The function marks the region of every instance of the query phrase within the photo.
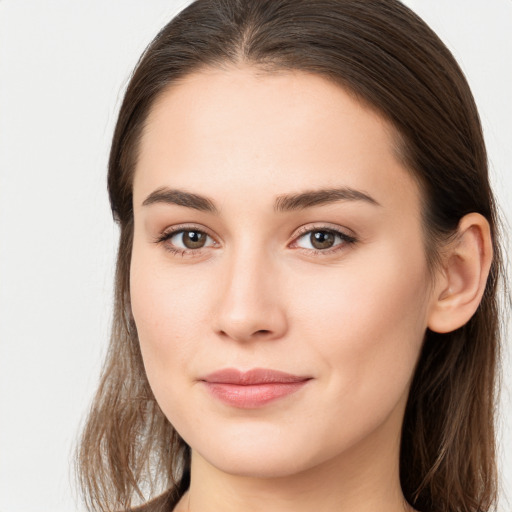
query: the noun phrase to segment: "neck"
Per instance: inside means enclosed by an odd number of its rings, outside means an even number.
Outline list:
[[[189,490],[183,497],[176,508],[175,512],[254,512],[308,512],[314,510],[345,512],[401,512],[412,510],[407,504],[402,494],[399,477],[399,458],[400,438],[396,423],[401,421],[401,414],[398,418],[391,416],[383,426],[355,446],[339,455],[305,470],[288,475],[269,478],[235,475],[222,471],[211,464],[196,452],[192,451],[191,482]]]

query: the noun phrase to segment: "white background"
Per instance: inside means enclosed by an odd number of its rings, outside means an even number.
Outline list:
[[[107,343],[111,313],[113,265],[118,233],[111,219],[106,191],[106,162],[115,118],[128,77],[142,51],[157,31],[189,1],[155,0],[0,0],[0,512],[70,511],[83,510],[75,501],[70,476],[71,450],[95,387]],[[406,0],[408,4],[429,23],[451,49],[465,71],[480,109],[490,158],[492,180],[507,219],[512,219],[512,0]],[[502,486],[512,495],[512,365],[507,347],[500,438]],[[501,503],[500,511],[512,510],[510,499]]]

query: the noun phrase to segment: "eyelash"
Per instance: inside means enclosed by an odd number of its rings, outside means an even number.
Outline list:
[[[329,233],[341,239],[341,243],[333,247],[324,250],[316,249],[297,248],[300,250],[305,251],[309,254],[324,256],[332,254],[342,250],[348,245],[352,245],[358,242],[356,238],[341,231],[327,226],[303,226],[294,238],[294,242],[304,236],[305,234],[317,232]],[[177,234],[192,231],[203,234],[213,239],[207,232],[190,225],[179,225],[163,233],[155,239],[155,244],[164,244],[164,249],[175,255],[193,257],[201,256],[204,247],[196,249],[181,249],[164,243]]]

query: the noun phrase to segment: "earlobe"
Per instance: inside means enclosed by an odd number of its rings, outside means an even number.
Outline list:
[[[455,239],[449,245],[443,253],[442,275],[437,284],[432,300],[428,321],[428,327],[434,332],[445,333],[453,331],[467,323],[476,311],[479,305],[484,292],[492,260],[492,244],[489,223],[480,213],[469,213],[460,220]]]

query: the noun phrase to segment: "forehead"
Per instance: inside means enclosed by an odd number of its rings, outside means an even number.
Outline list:
[[[205,69],[189,75],[160,94],[153,105],[144,128],[134,180],[134,201],[137,205],[153,190],[162,186],[184,187],[211,196],[222,196],[228,190],[258,189],[260,195],[321,187],[345,186],[356,188],[374,187],[384,196],[395,193],[407,193],[414,202],[418,192],[409,172],[403,168],[398,154],[394,127],[377,113],[364,105],[342,88],[318,75],[297,71],[262,73],[253,68],[241,66],[224,69]]]

